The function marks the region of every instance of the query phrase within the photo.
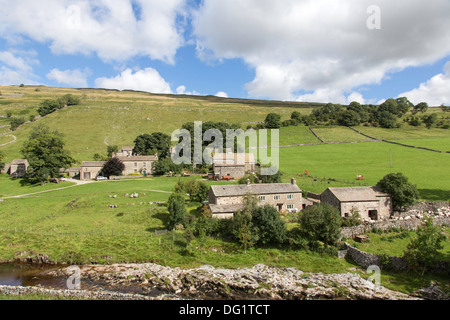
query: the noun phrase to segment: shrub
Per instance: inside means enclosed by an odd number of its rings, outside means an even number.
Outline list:
[[[300,218],[301,230],[307,239],[313,244],[318,241],[322,241],[325,245],[336,245],[338,242],[341,235],[341,231],[342,219],[339,210],[333,206],[325,203],[322,203],[305,209],[302,213]]]
[[[173,230],[176,225],[179,224],[183,224],[184,222],[184,218],[186,214],[185,200],[183,195],[179,193],[172,193],[168,200],[167,206],[169,213],[168,225],[167,226],[169,230]]]
[[[400,210],[403,208],[407,209],[407,208],[415,203],[419,196],[416,186],[408,182],[408,178],[407,178],[401,173],[390,173],[381,179],[377,184],[377,185],[382,191],[391,195],[392,197],[393,206],[395,210]]]

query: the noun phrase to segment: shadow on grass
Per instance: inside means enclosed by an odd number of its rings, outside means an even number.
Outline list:
[[[429,189],[419,189],[420,196],[422,199],[426,199],[430,201],[437,201],[435,202],[444,201],[450,201],[450,192],[449,190]]]

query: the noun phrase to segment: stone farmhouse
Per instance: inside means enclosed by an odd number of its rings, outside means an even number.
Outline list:
[[[392,199],[390,195],[382,192],[378,187],[350,187],[346,188],[329,188],[322,193],[320,197],[320,203],[327,203],[336,207],[340,210],[342,217],[347,217],[351,216],[352,211],[357,211],[362,219],[368,221],[385,220],[389,219],[393,211]]]
[[[137,174],[141,174],[146,175],[152,173],[152,167],[154,162],[158,160],[158,155],[152,156],[117,156],[117,158],[123,162],[125,166],[125,169],[122,174],[124,175]]]
[[[112,155],[112,157],[116,157],[124,163],[125,167],[124,172],[123,170],[122,175],[141,174],[145,175],[153,173],[152,172],[153,163],[158,160],[158,155],[148,156],[137,156],[132,154],[133,147],[123,147],[120,151]],[[80,180],[88,180],[95,179],[99,176],[102,169],[106,161],[83,161],[80,170]]]
[[[214,154],[212,158],[213,162],[213,170],[216,181],[224,178],[222,177],[231,177],[235,179],[239,179],[245,176],[245,174],[249,172],[251,173],[255,172],[256,168],[256,163],[255,159],[254,154],[250,153],[220,153]]]
[[[295,212],[301,211],[304,207],[304,203],[301,190],[297,185],[295,179],[291,179],[291,183],[265,184],[252,184],[248,181],[246,185],[219,185],[211,186],[208,198],[208,204],[214,218],[232,218],[235,213],[243,208],[244,197],[249,194],[256,196],[260,205],[270,205],[275,207],[280,212]]]

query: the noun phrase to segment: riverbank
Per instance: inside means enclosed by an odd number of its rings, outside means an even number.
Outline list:
[[[382,286],[378,286],[356,274],[348,273],[339,274],[305,273],[294,268],[280,268],[270,267],[260,264],[250,268],[229,269],[217,268],[206,265],[199,268],[191,269],[172,268],[150,263],[139,264],[93,265],[80,266],[81,276],[81,286],[83,286],[83,281],[108,283],[109,287],[124,290],[128,287],[135,289],[141,287],[142,295],[147,296],[156,290],[165,293],[160,297],[179,297],[183,299],[225,300],[309,300],[332,299],[355,300],[418,300],[420,296],[412,296],[390,290]],[[66,277],[70,276],[66,269],[48,271],[45,276]]]

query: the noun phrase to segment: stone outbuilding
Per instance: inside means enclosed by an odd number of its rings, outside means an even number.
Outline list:
[[[213,161],[213,171],[216,179],[220,180],[228,176],[234,179],[239,179],[245,176],[246,173],[251,173],[255,172],[256,168],[256,163],[255,158],[253,153],[218,153],[213,155],[212,159]]]
[[[16,159],[11,162],[9,169],[10,176],[15,178],[19,178],[23,177],[27,173],[29,165],[28,161],[25,159]]]
[[[232,218],[235,213],[243,208],[244,201],[244,197],[249,194],[255,196],[259,201],[259,205],[270,205],[274,207],[280,212],[297,212],[302,210],[304,205],[302,192],[296,183],[295,179],[291,179],[291,183],[265,184],[250,184],[249,182],[245,185],[219,185],[211,186],[209,191],[208,204],[214,218]]]
[[[362,219],[368,221],[385,220],[389,219],[393,211],[392,199],[390,195],[383,192],[377,187],[350,187],[346,188],[329,188],[322,193],[320,197],[320,203],[327,203],[334,206],[340,210],[342,217],[350,217],[353,211],[357,211]]]
[[[105,164],[106,164],[106,161],[83,161],[81,165],[80,176],[80,180],[92,180],[97,178],[100,174],[100,172]]]

